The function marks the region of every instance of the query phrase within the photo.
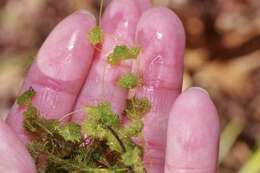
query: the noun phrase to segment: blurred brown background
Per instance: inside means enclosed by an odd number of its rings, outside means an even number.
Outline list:
[[[222,132],[221,136],[220,155],[220,173],[260,173],[260,61],[260,0],[153,0],[153,3],[167,6],[175,11],[180,17],[185,25],[187,36],[187,47],[185,57],[185,63],[184,88],[192,86],[201,86],[207,89],[217,106],[220,115]],[[8,110],[14,101],[20,85],[26,71],[38,49],[50,31],[60,20],[74,11],[81,8],[88,9],[97,15],[99,4],[99,0],[0,0],[0,115],[3,116],[7,114]],[[107,4],[109,0],[105,0]]]

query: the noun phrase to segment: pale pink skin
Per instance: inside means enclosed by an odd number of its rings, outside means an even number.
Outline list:
[[[139,96],[145,96],[149,98],[152,104],[152,109],[144,119],[144,139],[145,155],[144,160],[148,173],[215,173],[217,169],[217,161],[219,130],[218,116],[214,105],[205,91],[199,88],[192,88],[181,94],[183,66],[183,55],[185,44],[185,37],[183,27],[177,16],[171,11],[163,7],[150,8],[149,0],[114,0],[106,10],[102,19],[102,24],[105,34],[105,40],[101,53],[96,52],[86,38],[87,33],[96,23],[94,17],[87,12],[83,11],[76,12],[62,21],[54,30],[47,39],[40,50],[36,60],[32,66],[21,90],[26,90],[31,86],[36,90],[37,94],[33,101],[43,115],[49,118],[64,119],[64,115],[88,105],[104,100],[112,101],[114,111],[121,115],[124,105],[124,101],[128,96],[128,92],[117,87],[115,82],[120,74],[131,71],[138,72],[143,77],[144,85],[136,89],[135,94]],[[22,126],[22,110],[15,104],[12,108],[7,119],[8,127],[4,122],[0,122],[0,149],[1,155],[0,172],[31,173],[36,172],[33,162],[23,143],[28,143],[29,138]],[[106,55],[118,44],[137,45],[141,46],[142,50],[137,62],[129,61],[122,63],[118,66],[114,67],[106,65]],[[72,120],[81,123],[84,118],[82,113],[76,113],[72,116]],[[68,115],[65,120],[70,120]],[[105,79],[103,77],[105,68]]]
[[[34,103],[47,118],[60,118],[72,110],[78,95],[87,75],[93,59],[94,48],[91,45],[86,38],[86,34],[96,23],[95,19],[91,14],[81,11],[73,14],[62,21],[52,32],[42,46],[33,65],[32,66],[29,71],[26,79],[22,88],[22,91],[26,90],[30,87],[32,87],[37,91],[37,95],[34,99]],[[7,121],[10,127],[14,129],[19,136],[24,141],[28,140],[22,125],[22,110],[18,109],[17,105],[14,105],[9,114]]]
[[[171,110],[168,125],[167,141],[166,154],[165,173],[213,173],[217,171],[218,152],[217,152],[219,140],[219,122],[216,109],[207,92],[200,88],[195,87],[189,89],[185,91],[178,97],[173,106]]]
[[[0,140],[1,138],[0,145],[0,157],[1,161],[0,166],[0,172],[3,173],[34,173],[36,169],[32,159],[30,155],[27,151],[26,148],[18,138],[15,133],[6,123],[1,120],[0,121]]]

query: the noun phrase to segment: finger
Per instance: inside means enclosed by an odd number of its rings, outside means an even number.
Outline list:
[[[50,35],[44,43],[38,54],[37,58],[29,71],[26,79],[21,90],[24,91],[31,87],[37,92],[36,96],[33,101],[36,106],[40,110],[42,114],[48,118],[55,118],[59,119],[72,110],[76,97],[87,75],[89,67],[91,63],[93,55],[93,48],[87,40],[86,37],[87,33],[95,24],[95,18],[87,12],[81,11],[75,13],[68,17],[59,24]],[[7,121],[11,128],[15,130],[21,140],[26,140],[25,132],[22,126],[22,110],[15,104],[11,110],[7,119]]]
[[[95,60],[91,68],[91,70],[86,82],[81,92],[75,108],[76,111],[87,105],[91,104],[95,104],[103,100],[110,101],[112,104],[113,111],[120,113],[122,112],[124,105],[124,101],[127,97],[127,90],[121,89],[116,85],[116,81],[121,74],[129,72],[131,69],[131,62],[114,66],[107,64],[107,56],[112,50],[114,46],[122,44],[129,45],[133,46],[136,28],[137,23],[142,12],[145,8],[147,1],[139,0],[119,0],[113,0],[108,7],[105,12],[102,21],[102,27],[105,34],[105,38],[102,50]],[[83,121],[84,117],[84,113],[80,112],[73,116],[72,120],[79,123]],[[139,4],[143,6],[143,9],[139,8]]]
[[[145,11],[151,7],[151,5],[150,0],[134,0],[137,4],[137,5],[141,11]]]
[[[165,173],[215,173],[217,169],[218,144],[219,138],[219,122],[217,112],[215,107],[206,91],[199,88],[191,88],[186,91],[179,96],[176,101],[171,111],[168,125],[167,144],[166,156]]]
[[[24,173],[36,173],[36,169],[33,161],[30,155],[25,147],[19,140],[13,131],[1,120],[0,121],[0,140],[1,138],[0,147],[0,161],[1,159],[0,168],[0,172],[3,173],[15,173],[19,172]]]
[[[170,109],[175,99],[179,94],[181,90],[183,69],[183,64],[184,38],[185,38],[182,24],[176,15],[168,9],[163,7],[149,9],[149,10],[144,13],[139,22],[137,28],[137,41],[141,46],[143,51],[142,51],[138,61],[133,68],[139,72],[144,81],[144,86],[137,90],[136,97],[146,97],[151,101],[152,107],[151,111],[145,116],[144,123],[144,143],[145,147],[144,160],[146,168],[149,173],[159,173],[163,172],[165,152],[167,122]]]

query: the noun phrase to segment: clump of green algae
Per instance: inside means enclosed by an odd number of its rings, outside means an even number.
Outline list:
[[[88,38],[88,39],[92,45],[96,46],[98,44],[102,44],[102,43],[104,40],[104,35],[101,28],[98,26],[93,27],[89,32],[87,36]]]
[[[141,134],[143,126],[142,118],[144,114],[149,111],[150,105],[147,99],[143,98],[139,99],[135,98],[128,100],[125,112],[129,122],[124,125],[120,123],[119,116],[112,111],[111,103],[107,102],[103,102],[94,106],[87,106],[85,109],[87,116],[86,120],[81,126],[73,122],[64,123],[57,120],[51,119],[47,120],[42,117],[36,107],[32,103],[32,98],[37,94],[31,87],[29,90],[24,92],[17,100],[18,105],[25,108],[23,115],[24,117],[24,127],[28,133],[32,136],[32,141],[28,144],[28,148],[35,161],[39,172],[53,173],[64,172],[72,172],[117,173],[125,173],[129,172],[136,173],[140,173],[145,172],[142,158],[143,154],[142,147],[133,142],[132,137],[136,137]],[[133,105],[137,103],[139,105]]]

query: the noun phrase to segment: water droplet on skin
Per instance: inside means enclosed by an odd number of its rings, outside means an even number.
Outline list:
[[[72,33],[64,38],[65,40],[60,45],[54,46],[57,48],[55,49],[53,47],[48,46],[49,50],[44,50],[44,52],[43,53],[39,52],[41,53],[39,58],[37,58],[37,66],[39,69],[45,76],[50,78],[64,81],[75,80],[79,78],[76,74],[77,73],[68,73],[65,71],[70,71],[70,69],[74,69],[74,65],[78,64],[78,60],[74,58],[77,54],[75,53],[75,49],[77,49],[79,41],[79,37],[81,34],[80,30],[77,30]],[[56,41],[54,38],[54,42],[58,42],[56,38]],[[45,54],[44,58],[42,54]],[[79,71],[82,69],[76,69]],[[51,51],[51,50],[55,50],[55,51]],[[47,57],[46,55],[47,53],[48,55]],[[67,38],[68,41],[66,41]]]
[[[162,33],[158,32],[156,34],[156,38],[160,40],[162,39],[163,35]]]
[[[127,28],[129,24],[128,20],[127,22],[126,20],[123,25],[124,25],[125,28]]]
[[[76,32],[75,31],[70,39],[67,47],[69,51],[70,50],[71,51],[75,46],[76,40],[78,33]]]

